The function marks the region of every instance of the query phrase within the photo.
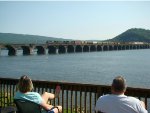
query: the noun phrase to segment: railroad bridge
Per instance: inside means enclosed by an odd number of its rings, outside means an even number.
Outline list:
[[[117,50],[115,51],[122,50],[126,50],[143,49],[148,49],[150,48],[150,44],[148,43],[138,43],[140,44],[134,43],[103,43],[89,44],[85,43],[77,44],[68,44],[62,43],[60,44],[53,43],[49,44],[11,44],[7,45],[3,44],[0,44],[0,51],[4,50],[2,49],[6,49],[8,50],[8,54],[9,56],[13,56],[17,54],[17,50],[22,50],[23,55],[28,55],[32,54],[34,50],[36,50],[38,55],[44,54],[48,54],[46,52],[47,49],[48,53],[49,54],[55,54],[68,53],[85,52],[103,51],[110,51]]]

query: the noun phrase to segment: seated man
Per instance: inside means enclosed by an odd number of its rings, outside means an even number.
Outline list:
[[[58,97],[60,91],[60,87],[56,89],[56,93],[54,94],[46,92],[42,95],[38,94],[40,93],[35,92],[31,92],[33,88],[32,80],[27,76],[21,76],[20,81],[19,79],[18,87],[19,91],[17,91],[14,97],[14,99],[17,99],[28,100],[41,105],[44,109],[49,110],[50,113],[55,113],[62,112],[62,107],[60,106],[54,107],[51,105],[47,104],[48,99],[55,99],[53,98]]]
[[[100,97],[99,98],[97,101],[95,109],[97,113],[148,113],[146,109],[145,110],[145,106],[144,102],[143,102],[136,98],[127,96],[125,95],[124,94],[126,90],[126,81],[123,77],[119,76],[115,78],[112,83],[111,90],[112,94],[108,94]]]

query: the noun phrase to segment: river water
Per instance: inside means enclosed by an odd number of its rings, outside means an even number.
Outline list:
[[[74,82],[79,83],[97,84],[106,85],[110,85],[112,81],[113,78],[118,75],[121,75],[125,77],[127,81],[128,86],[132,87],[149,88],[150,88],[150,49],[143,49],[139,50],[131,50],[117,51],[97,52],[93,52],[65,54],[47,55],[49,54],[43,55],[37,55],[35,54],[27,56],[23,56],[21,51],[18,52],[17,56],[9,56],[8,57],[6,49],[1,51],[0,60],[0,77],[18,78],[22,75],[28,75],[33,79],[43,80],[56,81]]]

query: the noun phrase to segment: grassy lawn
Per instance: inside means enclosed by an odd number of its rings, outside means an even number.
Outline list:
[[[70,111],[72,110],[68,109],[68,113],[75,113],[74,111],[72,112]],[[67,110],[65,108],[64,113],[67,113]]]

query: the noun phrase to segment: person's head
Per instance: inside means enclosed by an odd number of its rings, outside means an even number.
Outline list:
[[[126,90],[126,86],[127,88],[126,84],[126,80],[121,76],[116,76],[118,77],[115,77],[112,83],[111,89],[112,91],[112,93],[119,94],[121,94],[125,92]]]
[[[29,76],[24,75],[22,76],[21,76],[19,81],[18,86],[19,91],[23,93],[30,92],[33,88],[32,80],[28,77]]]

